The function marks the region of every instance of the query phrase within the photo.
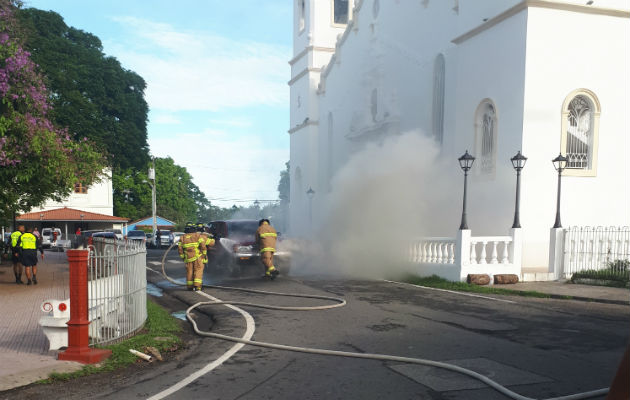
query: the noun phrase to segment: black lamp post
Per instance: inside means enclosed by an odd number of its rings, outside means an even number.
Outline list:
[[[466,215],[466,210],[467,188],[467,179],[468,171],[471,169],[475,159],[476,158],[469,154],[467,150],[466,150],[465,154],[458,158],[459,163],[461,168],[464,172],[465,176],[464,183],[463,204],[462,217],[460,226],[460,230],[468,229]]]
[[[309,221],[310,227],[308,228],[312,228],[312,200],[314,196],[315,192],[310,186],[306,193],[309,199]]]
[[[515,209],[514,220],[512,228],[521,228],[520,221],[520,216],[519,212],[520,206],[520,181],[521,171],[524,167],[526,163],[527,159],[519,150],[516,155],[510,159],[512,163],[513,167],[517,173],[516,194]]]
[[[82,232],[84,229],[83,224],[84,214],[80,214],[81,223],[80,227]]]
[[[560,216],[560,209],[561,187],[561,179],[562,171],[565,169],[568,159],[560,153],[557,157],[552,160],[554,167],[558,172],[557,198],[557,208],[555,222],[553,228],[562,228]]]

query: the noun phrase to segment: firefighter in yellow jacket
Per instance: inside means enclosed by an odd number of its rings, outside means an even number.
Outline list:
[[[207,259],[207,251],[204,238],[197,232],[194,224],[186,224],[185,233],[181,238],[178,244],[178,249],[180,256],[186,264],[187,276],[187,281],[186,283],[188,290],[200,291],[202,287],[202,282],[204,266],[204,259]]]
[[[203,238],[205,246],[207,251],[211,251],[209,249],[215,245],[215,240],[212,234],[208,232],[206,232],[206,228],[204,224],[202,223],[197,223],[197,230],[202,238]],[[206,255],[203,259],[203,264],[207,265],[208,263],[208,258],[207,253]]]
[[[273,255],[274,255],[277,237],[277,232],[270,224],[269,219],[261,219],[255,236],[257,245],[261,255],[261,259],[265,269],[265,277],[275,279],[279,272],[273,264]]]

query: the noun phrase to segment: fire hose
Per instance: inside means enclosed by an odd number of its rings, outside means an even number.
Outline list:
[[[195,332],[199,335],[249,345],[267,348],[312,354],[397,362],[429,366],[444,369],[468,376],[480,381],[497,391],[512,399],[519,400],[538,400],[514,392],[487,377],[476,372],[456,365],[424,359],[371,353],[361,353],[292,346],[251,340],[200,330],[191,314],[192,310],[201,306],[228,305],[236,305],[266,309],[290,311],[304,311],[325,310],[346,306],[346,301],[340,298],[327,296],[287,293],[214,285],[204,285],[202,287],[216,289],[279,296],[302,298],[317,299],[334,302],[336,304],[316,306],[281,306],[235,301],[205,301],[195,303],[186,310],[186,317],[192,325]],[[597,390],[550,398],[543,400],[574,400],[590,398],[607,394],[610,388],[603,388]],[[161,265],[164,278],[175,285],[184,286],[185,284],[169,277],[165,270],[166,258],[169,252],[176,244],[172,244],[163,255]]]

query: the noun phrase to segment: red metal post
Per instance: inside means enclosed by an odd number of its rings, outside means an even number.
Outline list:
[[[69,263],[70,287],[70,319],[67,323],[68,327],[68,347],[65,351],[58,354],[58,360],[76,361],[86,364],[92,364],[97,363],[105,359],[111,355],[111,351],[102,349],[93,349],[89,347],[89,333],[88,302],[87,275],[89,250],[67,250],[67,254]]]

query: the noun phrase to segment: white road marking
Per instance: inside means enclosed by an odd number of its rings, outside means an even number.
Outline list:
[[[159,265],[163,264],[159,261],[149,261],[146,263],[150,264],[155,265]]]
[[[428,287],[419,285],[412,284],[404,282],[399,282],[388,280],[383,280],[386,282],[402,285],[407,285],[430,290],[433,290],[446,292],[459,295],[473,297],[482,298],[495,301],[517,304],[517,302],[509,300],[501,299],[485,296],[479,295],[463,292],[437,288]]]
[[[191,374],[176,384],[161,392],[149,398],[148,400],[158,400],[170,395],[193,382],[200,377],[206,374],[221,365],[230,358],[245,345],[241,343],[237,343],[219,358],[205,366],[205,367]],[[245,319],[247,326],[246,331],[241,339],[250,340],[255,332],[255,323],[253,317],[245,311],[233,305],[226,304],[225,306],[240,313]],[[220,300],[200,290],[198,294],[214,301],[220,301]]]

